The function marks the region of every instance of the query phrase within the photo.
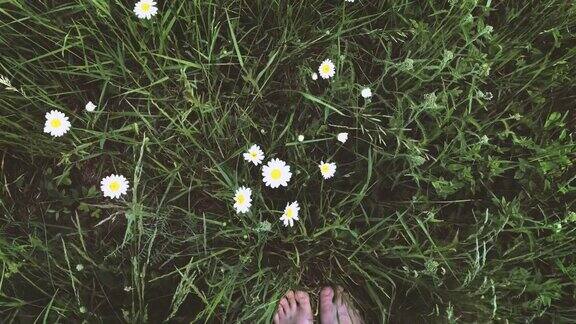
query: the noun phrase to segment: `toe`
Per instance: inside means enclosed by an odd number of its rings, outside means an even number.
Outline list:
[[[337,315],[334,303],[333,302],[334,294],[334,290],[330,287],[324,287],[320,293],[320,319],[322,324],[329,323],[336,323],[337,319]]]
[[[351,317],[351,322],[355,324],[362,324],[364,323],[362,318],[359,313],[358,308],[357,310],[353,305],[351,309],[349,309],[350,319]]]
[[[297,291],[295,294],[295,298],[298,305],[309,304],[309,294],[303,291]]]
[[[335,300],[337,316],[341,324],[348,324],[352,323],[349,302],[349,296],[345,293],[343,288],[339,286],[336,290]]]
[[[289,308],[290,310],[288,301],[284,296],[280,301],[279,305],[282,310],[281,315],[285,315],[289,310]]]
[[[341,302],[336,304],[337,310],[338,318],[341,319],[342,323],[349,323],[351,316],[350,318],[350,314],[347,303],[343,302]]]
[[[335,295],[334,302],[336,305],[340,305],[344,303],[344,299],[343,298],[345,294],[344,290],[341,286],[337,286],[335,290],[334,297]]]
[[[286,297],[288,301],[288,305],[289,305],[291,311],[295,311],[297,306],[295,298],[295,296],[294,292],[290,290],[286,293]]]
[[[355,306],[355,304],[350,294],[345,293],[343,296],[343,300],[346,306],[347,313],[350,318],[350,322],[354,324],[360,324],[364,323],[359,311],[358,310]]]
[[[297,291],[295,294],[295,298],[299,308],[303,310],[305,312],[310,312],[311,314],[311,308],[310,301],[308,293],[307,293],[303,291]]]
[[[321,304],[326,303],[330,303],[331,305],[333,300],[334,294],[334,290],[330,287],[325,287],[321,290],[320,295],[320,302]]]
[[[274,315],[273,319],[273,323],[275,324],[279,324],[280,323],[279,316],[278,312]]]
[[[276,311],[276,316],[278,316],[279,320],[285,317],[285,313],[283,308],[280,304],[278,307],[277,313]]]
[[[336,287],[334,302],[335,303],[337,307],[339,307],[345,304],[345,293],[342,287],[341,286],[337,286],[339,287]]]

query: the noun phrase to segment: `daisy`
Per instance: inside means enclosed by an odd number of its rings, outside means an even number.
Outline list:
[[[46,120],[44,130],[44,132],[49,134],[55,137],[59,137],[66,133],[70,129],[71,125],[68,119],[65,114],[61,112],[56,110],[52,110],[45,115]]]
[[[292,175],[290,171],[290,167],[283,161],[278,159],[274,159],[269,161],[267,165],[263,166],[262,170],[263,182],[268,186],[272,188],[276,188],[280,186],[286,186]]]
[[[251,162],[255,165],[261,164],[264,158],[264,154],[260,147],[258,145],[254,144],[249,148],[248,152],[244,153],[243,156],[246,161]]]
[[[252,202],[251,195],[252,192],[250,188],[242,187],[241,187],[236,190],[234,198],[234,203],[233,207],[235,208],[237,213],[244,213],[248,212]]]
[[[347,2],[354,2],[356,0],[344,0]]]
[[[85,109],[89,112],[93,112],[97,106],[91,101],[90,101],[86,104]]]
[[[129,184],[127,180],[124,176],[112,174],[112,175],[106,177],[101,180],[101,190],[105,197],[115,198],[114,199],[118,198],[122,195],[126,194],[129,187]]]
[[[327,79],[334,76],[335,74],[335,66],[333,62],[329,59],[325,59],[320,65],[318,69],[319,74],[323,79]]]
[[[156,6],[156,2],[151,0],[141,0],[135,4],[134,11],[138,18],[143,19],[151,19],[151,17],[157,14],[158,9]]]
[[[284,210],[284,212],[280,219],[283,223],[283,225],[287,227],[289,224],[292,228],[294,224],[294,220],[299,220],[298,214],[300,209],[298,202],[295,201],[291,203],[288,203]]]
[[[345,143],[347,141],[348,137],[348,133],[347,132],[343,132],[338,134],[337,135],[337,140],[343,143]]]
[[[303,142],[305,138],[304,135],[299,135],[297,138],[297,139],[299,142]]]
[[[318,166],[322,175],[325,178],[323,179],[328,179],[334,176],[334,175],[336,171],[336,164],[334,163],[330,163],[321,161],[319,165]]]
[[[371,96],[372,98],[372,92],[370,88],[366,87],[367,88],[362,89],[361,94],[362,97],[366,99],[370,98]]]
[[[312,80],[316,81],[318,78],[318,74],[316,73],[312,73],[311,77],[312,79]]]

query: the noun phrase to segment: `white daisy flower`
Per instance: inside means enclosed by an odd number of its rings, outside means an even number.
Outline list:
[[[312,73],[311,77],[312,79],[312,80],[316,81],[318,78],[318,74],[316,73]]]
[[[336,164],[332,162],[330,163],[321,161],[319,165],[318,166],[322,175],[325,178],[323,179],[328,179],[334,176],[334,175],[336,171]]]
[[[138,18],[143,19],[151,19],[151,17],[157,14],[158,9],[156,6],[156,2],[151,0],[141,0],[136,3],[134,8],[134,12],[137,16]]]
[[[320,65],[318,69],[319,74],[323,79],[327,79],[334,76],[335,74],[335,66],[333,62],[329,59],[325,59]]]
[[[115,199],[119,198],[122,195],[126,194],[129,187],[129,184],[126,178],[122,175],[117,175],[113,174],[106,177],[101,180],[101,190],[105,197],[109,197]]]
[[[264,154],[260,147],[258,145],[254,144],[249,148],[248,152],[244,153],[243,156],[246,161],[251,162],[255,165],[261,164],[264,158]]]
[[[44,132],[49,134],[55,137],[59,137],[68,132],[71,126],[71,124],[65,114],[61,112],[56,110],[52,110],[45,115],[46,120],[44,130]]]
[[[337,140],[343,143],[345,143],[348,139],[348,134],[347,132],[344,132],[337,134]]]
[[[356,0],[344,0],[347,2],[352,2],[352,3]]]
[[[241,187],[236,190],[234,198],[234,203],[233,207],[235,208],[237,213],[244,213],[248,212],[251,205],[252,200],[251,198],[252,190],[249,188],[245,187]]]
[[[91,101],[90,101],[86,104],[85,109],[89,112],[93,112],[97,106]]]
[[[305,138],[304,135],[299,135],[297,138],[297,139],[299,142],[303,142]]]
[[[294,223],[294,220],[299,220],[298,214],[300,209],[298,202],[294,201],[295,202],[290,203],[289,202],[285,208],[284,212],[280,219],[283,223],[283,225],[287,227],[288,226],[293,227]]]
[[[361,94],[362,97],[366,99],[370,98],[371,96],[372,98],[372,92],[370,88],[366,87],[367,88],[362,89]]]
[[[269,161],[267,165],[263,166],[262,170],[263,182],[268,186],[272,188],[276,188],[280,186],[286,186],[292,175],[290,171],[290,167],[283,161],[278,159],[274,159]]]

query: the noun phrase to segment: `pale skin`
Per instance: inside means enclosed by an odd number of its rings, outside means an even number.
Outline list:
[[[320,324],[362,324],[364,323],[357,310],[354,308],[349,296],[340,286],[335,289],[329,287],[324,287],[321,291],[319,296],[320,314]],[[288,291],[279,302],[277,311],[273,318],[274,324],[313,324],[313,313],[311,308],[309,295],[303,291]]]

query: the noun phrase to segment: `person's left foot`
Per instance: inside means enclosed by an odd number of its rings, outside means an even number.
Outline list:
[[[308,294],[302,291],[298,291],[295,293],[289,290],[281,300],[280,300],[277,311],[273,318],[274,324],[313,324],[313,317]]]

